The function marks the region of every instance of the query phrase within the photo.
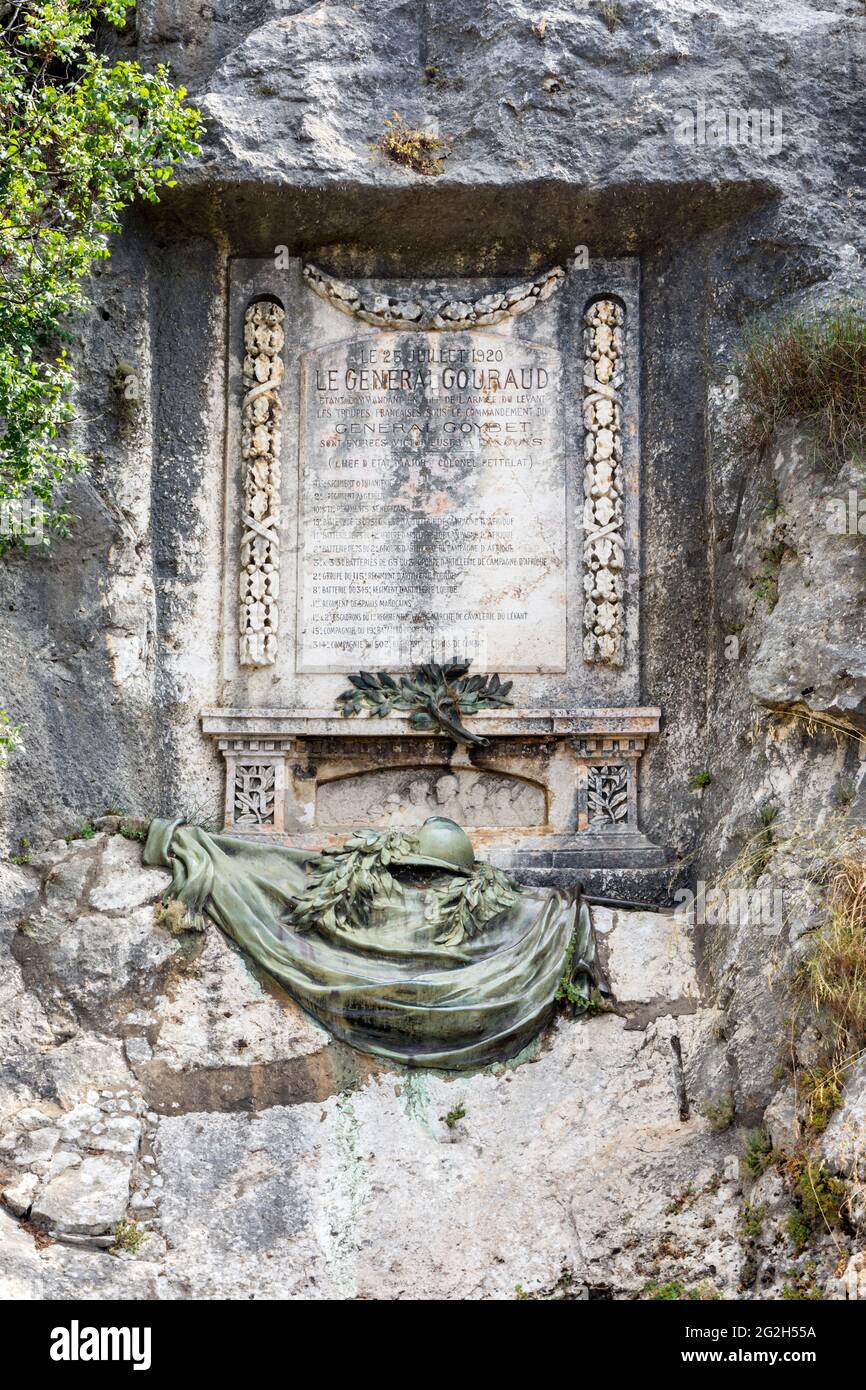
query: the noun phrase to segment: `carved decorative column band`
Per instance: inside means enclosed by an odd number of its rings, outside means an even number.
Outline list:
[[[623,503],[622,454],[623,307],[611,298],[594,301],[584,315],[584,389],[585,455],[583,527],[584,531],[584,660],[620,665],[623,659]]]
[[[281,407],[279,391],[283,373],[283,309],[271,301],[261,301],[248,308],[245,314],[242,422],[242,455],[244,462],[242,534],[240,548],[239,660],[242,665],[265,666],[275,663],[278,637]]]

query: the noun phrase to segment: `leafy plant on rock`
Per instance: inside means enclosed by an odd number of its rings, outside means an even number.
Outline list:
[[[21,723],[13,723],[11,718],[5,710],[0,710],[0,770],[4,769],[7,765],[9,758],[15,753],[24,751],[23,735],[24,727]]]
[[[101,23],[122,27],[133,0],[25,0],[0,10],[0,552],[16,544],[47,543],[52,533],[64,533],[69,519],[65,491],[70,478],[85,466],[84,456],[69,443],[66,432],[73,418],[73,366],[61,343],[69,318],[88,304],[84,280],[95,264],[109,256],[109,239],[120,231],[122,211],[136,198],[157,202],[160,190],[172,186],[174,165],[198,149],[199,114],[184,105],[185,90],[173,86],[164,65],[147,74],[133,61],[112,62],[100,51],[97,33]]]

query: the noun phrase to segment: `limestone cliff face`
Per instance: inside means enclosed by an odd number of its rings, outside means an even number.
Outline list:
[[[710,673],[717,636],[714,609],[745,474],[717,436],[717,389],[746,319],[863,288],[862,81],[866,23],[858,5],[805,3],[693,6],[625,3],[612,33],[594,7],[501,5],[469,0],[458,16],[436,4],[189,3],[156,0],[140,5],[134,44],[144,62],[167,60],[203,109],[208,130],[204,154],[153,216],[132,218],[108,265],[94,278],[94,310],[81,327],[81,430],[94,462],[91,478],[76,488],[74,533],[49,556],[31,554],[7,564],[0,630],[6,704],[27,723],[30,753],[4,779],[7,835],[67,828],[72,820],[109,809],[217,812],[219,768],[197,734],[197,711],[220,698],[218,675],[225,257],[230,253],[271,255],[277,245],[324,260],[332,269],[391,273],[533,269],[566,259],[579,244],[592,255],[639,255],[643,281],[643,698],[664,708],[665,732],[644,762],[644,820],[653,838],[690,857],[701,834],[702,810],[686,783],[701,766],[718,696]],[[429,178],[390,164],[371,149],[392,111],[454,140],[441,177]],[[761,144],[714,142],[705,120],[715,107],[774,113],[771,139]],[[112,384],[120,358],[137,365],[145,388],[137,409],[125,411]],[[681,139],[691,115],[696,143]]]
[[[825,909],[810,887],[801,826],[826,834],[864,817],[862,744],[808,724],[809,710],[863,724],[865,538],[827,530],[828,505],[863,486],[854,461],[833,477],[805,438],[782,432],[759,466],[733,453],[729,374],[744,323],[865,294],[866,14],[855,0],[753,0],[697,6],[666,0],[625,0],[612,33],[595,7],[486,0],[305,4],[291,0],[144,0],[134,41],[143,62],[169,61],[206,116],[206,149],[158,210],[135,216],[93,285],[94,310],[80,328],[81,432],[95,465],[74,495],[71,539],[4,563],[0,634],[0,703],[27,725],[27,751],[0,778],[3,850],[14,854],[22,834],[39,843],[115,806],[129,813],[219,814],[221,770],[198,733],[200,707],[220,702],[219,669],[226,257],[290,250],[345,273],[389,275],[533,271],[567,259],[580,244],[593,256],[639,256],[642,280],[642,700],[663,707],[663,733],[643,758],[643,827],[703,881],[713,882],[755,834],[764,807],[778,811],[766,885],[787,893],[784,931],[769,940],[747,924],[696,937],[705,1007],[680,1025],[693,1111],[729,1098],[740,1121],[795,1127],[777,1071],[790,977]],[[325,1044],[270,1017],[271,1002],[226,979],[238,963],[210,942],[195,969],[214,972],[256,1034],[249,1067],[231,1052],[248,1034],[216,1036],[200,996],[189,1027],[171,1013],[172,990],[198,995],[171,940],[155,934],[149,896],[93,906],[86,853],[58,854],[45,894],[62,899],[64,928],[40,947],[16,934],[37,892],[26,873],[4,878],[11,966],[2,983],[12,1134],[44,1134],[21,1168],[37,1179],[14,1199],[27,1212],[65,1141],[69,1110],[110,1102],[142,1128],[132,1150],[103,1151],[101,1175],[118,1203],[135,1163],[167,1173],[184,1254],[169,1269],[159,1239],[121,1282],[77,1253],[56,1255],[50,1278],[17,1228],[22,1289],[122,1288],[218,1289],[206,1209],[282,1190],[279,1154],[321,1155],[321,1188],[308,1188],[309,1161],[259,1247],[298,1231],[299,1265],[311,1231],[330,1232],[316,1256],[325,1286],[381,1296],[407,1292],[426,1233],[414,1233],[379,1284],[351,1243],[366,1193],[363,1160],[387,1111],[389,1163],[415,1123],[394,1225],[407,1219],[417,1174],[439,1164],[458,1212],[460,1158],[482,1183],[487,1143],[538,1125],[531,1087],[544,1091],[544,1141],[513,1153],[501,1172],[555,1171],[565,1205],[540,1194],[497,1274],[493,1242],[447,1276],[462,1297],[553,1287],[595,1189],[572,1186],[587,1156],[580,1134],[593,1130],[590,1168],[619,1150],[628,1127],[655,1137],[633,1250],[658,1242],[690,1206],[664,1211],[688,1183],[701,1190],[680,1273],[735,1289],[740,1275],[730,1143],[693,1118],[687,1131],[671,1129],[668,1024],[598,1019],[584,1034],[558,1034],[548,1055],[516,1077],[472,1081],[466,1132],[452,1149],[439,1119],[453,1104],[449,1085],[368,1081],[355,1111],[306,1060]],[[392,111],[453,141],[441,176],[429,179],[388,163],[371,149]],[[658,1271],[608,1254],[610,1211],[587,1237],[580,1277],[630,1295]],[[775,138],[758,145],[699,138],[712,108],[773,112]],[[118,948],[127,984],[143,970],[154,992],[164,1057],[145,1055],[158,1034],[110,993]],[[243,1221],[228,1233],[239,1289],[261,1272]],[[139,407],[126,412],[112,384],[118,359],[133,361],[146,384]],[[61,1050],[90,1047],[85,1094],[72,1088]],[[749,1200],[784,1218],[787,1199],[770,1174]],[[286,1100],[270,1064],[289,1060],[310,1091]],[[269,1102],[261,1117],[217,1099],[236,1086]],[[188,1115],[151,1107],[136,1068]],[[108,1041],[76,1043],[107,1007]],[[339,1167],[339,1213],[326,1207],[328,1163]],[[720,1253],[700,1243],[710,1217],[727,1235]],[[529,1228],[551,1231],[543,1258],[532,1252]],[[211,1192],[201,1154],[224,1156]],[[138,882],[113,841],[96,847]],[[68,1195],[76,1165],[50,1173]],[[776,1271],[788,1257],[782,1245],[761,1257]],[[796,1042],[805,1060],[816,1043],[807,1028]],[[577,1112],[576,1077],[594,1098]],[[194,1064],[199,1092],[176,1079]],[[707,790],[689,791],[690,778],[707,770]],[[681,139],[687,114],[695,119],[696,142]],[[860,1115],[856,1078],[851,1080],[850,1114]],[[634,1067],[647,1082],[638,1103]]]
[[[655,1281],[736,1297],[745,1258],[739,1231],[743,1198],[736,1137],[699,1112],[688,1068],[718,1015],[701,1003],[689,925],[674,914],[595,911],[595,928],[616,1001],[614,1012],[576,1021],[564,1015],[515,1062],[459,1077],[384,1067],[336,1042],[230,946],[213,925],[202,934],[157,906],[169,875],[141,865],[139,842],[112,832],[112,822],[90,839],[54,842],[27,867],[1,870],[6,910],[0,921],[0,1289],[5,1298],[632,1298]],[[774,1193],[778,1223],[766,1233],[756,1297],[776,1297],[791,1268],[807,1277],[807,1261],[787,1253],[781,1227],[790,1199]],[[832,1239],[808,1252],[829,1297],[846,1297]],[[118,1222],[133,1227],[132,1248],[116,1250]]]

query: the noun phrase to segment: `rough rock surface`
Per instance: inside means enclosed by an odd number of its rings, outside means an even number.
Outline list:
[[[340,274],[535,273],[586,245],[591,256],[639,256],[642,287],[642,694],[663,709],[663,731],[641,760],[642,825],[701,883],[717,881],[775,814],[758,888],[783,895],[782,921],[698,922],[687,940],[669,917],[602,932],[626,1014],[557,1028],[534,1064],[472,1081],[466,1118],[445,1134],[435,1127],[458,1083],[429,1079],[427,1108],[411,1099],[417,1080],[380,1073],[339,1048],[276,996],[218,936],[172,938],[152,917],[162,877],[137,865],[135,844],[101,836],[51,848],[39,871],[0,863],[0,1145],[8,1214],[0,1213],[0,1281],[17,1296],[172,1297],[220,1277],[207,1248],[210,1213],[179,1198],[213,1127],[215,1191],[233,1203],[262,1183],[323,1288],[370,1289],[374,1259],[392,1288],[412,1288],[414,1264],[445,1286],[423,1252],[352,1245],[373,1211],[386,1228],[390,1192],[402,1193],[402,1152],[423,1175],[440,1169],[476,1210],[485,1242],[503,1215],[483,1202],[487,1168],[471,1147],[495,1133],[526,1181],[509,1196],[508,1262],[484,1273],[465,1224],[462,1261],[451,1261],[447,1227],[436,1229],[454,1290],[515,1284],[560,1295],[561,1257],[576,1279],[628,1293],[653,1276],[732,1282],[733,1261],[712,1250],[712,1229],[732,1234],[735,1206],[767,1207],[759,1235],[731,1236],[743,1255],[745,1296],[778,1294],[812,1253],[794,1260],[785,1231],[791,1193],[767,1173],[741,1197],[724,1161],[737,1145],[699,1111],[768,1126],[781,1148],[804,1138],[789,1078],[821,1054],[808,1030],[791,1040],[789,984],[824,916],[813,851],[865,817],[863,536],[828,531],[828,505],[863,487],[853,459],[835,475],[809,441],[784,431],[758,464],[733,453],[734,362],[745,324],[865,296],[863,6],[853,0],[749,0],[738,4],[626,0],[611,33],[597,7],[464,0],[457,25],[448,7],[292,0],[143,0],[129,41],[146,63],[166,58],[207,116],[206,147],[155,220],[135,215],[93,285],[94,306],[77,342],[83,443],[95,462],[75,488],[71,539],[5,561],[0,630],[0,704],[27,725],[27,749],[0,778],[4,854],[106,812],[218,814],[223,769],[198,729],[201,706],[219,703],[226,258],[288,248]],[[607,1073],[596,1050],[582,1056],[593,1120],[628,1143],[645,1123],[656,1162],[628,1172],[646,1209],[614,1256],[563,1211],[583,1178],[555,1166],[599,1157],[557,1129],[559,1108],[574,1105],[576,1052],[595,1036],[607,1038],[623,1072]],[[134,1258],[35,1243],[26,1213],[50,1190],[83,1194],[80,1171],[89,1157],[127,1172],[132,1214],[156,1221],[163,1199],[177,1220],[179,1255],[154,1228]],[[783,144],[677,141],[675,122],[698,104],[779,111]],[[456,139],[440,178],[425,180],[370,151],[391,111]],[[855,1079],[822,1141],[827,1162],[848,1178],[864,1115]],[[515,1096],[514,1122],[549,1125],[555,1138],[530,1174],[515,1138],[496,1129],[495,1089]],[[343,1174],[329,1191],[303,1168],[284,1194],[271,1173],[283,1146]],[[119,359],[134,360],[147,387],[135,412],[125,411],[113,384]],[[254,1268],[242,1223],[227,1226],[225,1266],[242,1285]],[[692,1118],[679,1122],[680,1081],[658,1111],[676,1036]],[[853,1251],[833,1296],[863,1297],[863,1252]],[[268,1236],[249,1206],[249,1244],[260,1241],[259,1292],[270,1292]],[[133,1113],[142,1127],[135,1154],[117,1149],[111,1123]],[[654,1263],[645,1250],[666,1222],[679,1228]],[[847,737],[809,720],[815,713],[852,720]],[[391,1155],[358,1170],[353,1143]],[[699,1195],[658,1197],[659,1174]],[[828,1236],[817,1263],[834,1270],[841,1254]],[[382,1131],[369,1120],[370,1096],[389,1118]],[[696,945],[703,1000],[695,992],[690,942]],[[538,1115],[523,1090],[538,1075]],[[78,1126],[83,1105],[107,1117]],[[84,1224],[111,1223],[109,1203]],[[588,1209],[608,1219],[597,1191]],[[635,1067],[648,1083],[631,1094]]]
[[[615,1011],[576,1021],[563,1017],[517,1061],[465,1076],[387,1069],[334,1042],[216,931],[169,933],[157,908],[167,875],[141,869],[139,844],[102,831],[97,837],[55,846],[20,877],[29,915],[7,925],[3,939],[13,968],[21,968],[17,1063],[0,1108],[0,1293],[11,1298],[553,1298],[650,1296],[658,1284],[747,1297],[739,1137],[702,1115],[701,1049],[717,1013],[701,1004],[689,924],[681,915],[595,910],[601,951],[617,993]],[[773,1290],[800,1265],[781,1228],[792,1199],[775,1173],[776,1234],[760,1256],[758,1288]],[[831,1297],[857,1297],[854,1275],[830,1288],[832,1246],[818,1258]],[[135,1251],[114,1248],[118,1222],[130,1223],[142,1237]],[[54,889],[61,882],[72,886],[66,904]]]

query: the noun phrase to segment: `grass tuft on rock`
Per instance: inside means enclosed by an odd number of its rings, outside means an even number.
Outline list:
[[[817,317],[791,316],[768,328],[764,326],[748,332],[736,369],[741,385],[739,417],[735,430],[736,445],[745,456],[758,457],[764,452],[779,425],[802,422],[813,427],[831,462],[836,466],[847,456],[866,449],[866,315],[859,307],[839,308]]]
[[[179,899],[171,899],[158,905],[155,910],[154,918],[157,926],[166,930],[173,936],[181,936],[196,929],[194,924],[188,914],[185,906]]]
[[[772,1142],[768,1131],[764,1128],[756,1128],[747,1131],[744,1137],[742,1159],[747,1170],[752,1177],[757,1179],[766,1171],[773,1161],[773,1153]]]
[[[733,1124],[735,1116],[735,1109],[733,1099],[729,1093],[715,1098],[709,1101],[701,1108],[700,1113],[710,1124],[713,1132],[720,1133],[727,1131]]]
[[[111,1253],[115,1254],[123,1252],[136,1253],[144,1240],[145,1230],[134,1222],[120,1220],[114,1228],[114,1244],[111,1248]]]
[[[849,1056],[866,1045],[866,862],[861,856],[843,852],[832,859],[829,865],[829,920],[815,935],[813,952],[803,965],[803,980],[815,1011],[832,1021],[840,1045]]]
[[[392,117],[385,120],[385,128],[375,148],[391,161],[426,176],[434,177],[442,173],[450,142],[440,137],[410,126],[396,110]]]

